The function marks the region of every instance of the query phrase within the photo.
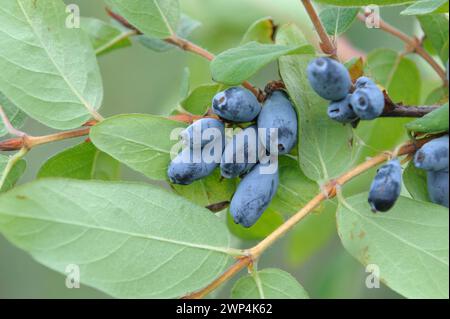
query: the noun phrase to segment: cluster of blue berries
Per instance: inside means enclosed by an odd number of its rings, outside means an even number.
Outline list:
[[[278,155],[288,154],[296,144],[297,138],[297,116],[292,104],[285,92],[280,90],[272,92],[266,99],[263,106],[249,90],[239,87],[232,87],[216,95],[212,102],[212,110],[221,119],[205,118],[196,121],[179,134],[184,148],[170,164],[168,170],[168,176],[170,181],[175,184],[187,185],[209,175],[219,166],[223,178],[242,178],[230,203],[230,211],[236,223],[246,227],[250,227],[255,224],[269,205],[277,190],[279,181],[277,161]],[[247,123],[254,122],[232,137],[228,142],[225,138],[225,123]],[[203,134],[207,129],[215,128],[216,134]],[[205,161],[205,152],[209,156],[216,159],[211,161]],[[195,150],[201,150],[196,154],[203,154],[196,160]],[[275,169],[270,168],[275,161]]]
[[[416,152],[414,159],[414,165],[418,168],[427,171],[427,184],[430,200],[435,203],[449,208],[449,137],[446,135],[433,140],[424,145],[420,150]],[[392,208],[400,195],[402,183],[402,168],[398,159],[393,159],[379,169],[371,186],[368,200],[371,207],[374,212],[385,212]]]
[[[328,116],[332,119],[341,123],[353,123],[359,120],[371,120],[380,116],[384,109],[385,102],[383,93],[373,81],[366,77],[361,77],[356,81],[353,93],[351,93],[353,87],[350,75],[348,71],[344,65],[330,58],[322,57],[313,60],[308,66],[307,73],[310,84],[318,95],[327,100],[331,101],[328,108]]]

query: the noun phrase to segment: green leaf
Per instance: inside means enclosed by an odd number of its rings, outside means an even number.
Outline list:
[[[330,120],[327,115],[327,108],[328,102],[320,98],[309,85],[306,71],[308,63],[316,56],[310,54],[282,57],[279,61],[280,71],[282,78],[287,87],[289,94],[295,105],[299,119],[299,164],[306,177],[320,183],[337,176],[352,164],[353,153],[352,148],[352,129]],[[287,25],[280,28],[277,34],[277,43],[284,45],[295,45],[306,46],[306,41],[300,30],[293,25]]]
[[[14,127],[18,129],[22,127],[24,124],[26,119],[26,115],[19,109],[4,95],[0,92],[0,105],[3,109],[6,115],[13,126]],[[0,120],[0,137],[7,135],[8,133],[6,129],[2,120]]]
[[[448,0],[423,0],[415,3],[407,8],[400,13],[403,15],[423,15],[438,12],[448,12],[449,7],[449,3]]]
[[[231,297],[234,299],[310,299],[307,293],[304,289],[292,275],[280,269],[268,268],[254,273],[241,278],[236,282],[231,292]]]
[[[412,198],[417,200],[424,201],[430,201],[428,192],[427,183],[427,175],[426,171],[416,168],[413,162],[414,161],[410,161],[407,167],[403,173],[403,178],[404,184]]]
[[[266,237],[283,224],[284,220],[283,216],[279,213],[270,208],[268,208],[262,215],[258,221],[250,228],[246,228],[242,226],[235,223],[229,211],[227,211],[227,222],[228,228],[232,234],[241,239],[248,240],[258,240],[263,239]]]
[[[425,15],[417,17],[425,34],[426,37],[430,42],[432,46],[439,56],[444,64],[448,62],[449,56],[449,21],[447,16],[443,14],[435,14],[431,15]]]
[[[397,202],[394,208],[386,214],[375,214],[371,212],[367,199],[367,192],[347,199],[350,208],[340,206],[337,216],[338,231],[345,248],[364,265],[373,264],[379,267],[381,280],[390,288],[408,298],[448,298],[449,292],[449,214],[447,208],[434,204],[417,201],[402,197]]]
[[[367,58],[366,75],[374,79],[376,83],[385,89],[394,102],[410,105],[417,105],[421,103],[422,79],[420,72],[414,61],[401,55],[397,52],[389,49],[379,49],[370,53]],[[395,148],[399,143],[408,137],[404,129],[404,125],[412,120],[405,118],[399,119],[383,118],[379,118],[373,121],[362,121],[358,126],[356,133],[362,140],[365,147],[360,155],[360,160],[384,150]],[[389,138],[380,138],[380,132],[389,132]]]
[[[297,160],[287,156],[281,156],[279,159],[279,184],[277,192],[271,203],[270,207],[275,210],[283,214],[292,214],[296,212],[308,203],[320,190],[317,183],[307,178],[300,168]]]
[[[288,235],[288,239],[286,242],[286,259],[294,267],[301,265],[328,242],[336,232],[336,220],[335,215],[336,207],[334,202],[330,202],[308,216],[297,225]]]
[[[407,3],[410,3],[419,0],[316,0],[316,2],[333,5],[340,6],[361,6],[376,5],[380,6],[399,5]]]
[[[216,169],[211,175],[207,177],[195,182],[190,185],[177,185],[173,184],[171,185],[175,192],[196,204],[205,207],[214,204],[230,201],[233,194],[236,188],[236,181],[232,179],[221,179],[220,169]]]
[[[211,63],[211,70],[214,81],[230,85],[237,85],[252,77],[262,68],[282,56],[308,53],[312,53],[314,49],[309,45],[284,45],[262,44],[255,42],[250,42],[240,47],[234,48],[226,51],[217,56]]]
[[[96,54],[99,56],[117,49],[126,47],[131,46],[131,42],[129,38],[133,31],[123,31],[116,27],[101,20],[93,18],[81,18],[81,27],[88,35],[92,44]]]
[[[215,95],[224,87],[218,84],[209,84],[207,85],[202,85],[196,88],[180,103],[184,110],[185,110],[192,114],[197,115],[204,115],[211,106],[212,100]]]
[[[252,24],[246,32],[240,44],[244,44],[255,41],[259,43],[266,44],[271,44],[275,41],[273,39],[276,27],[272,18],[268,17],[257,20]]]
[[[142,35],[137,37],[141,44],[150,49],[157,52],[165,52],[175,48],[175,46],[166,42],[162,39],[146,35]],[[194,30],[201,26],[200,22],[189,17],[185,15],[181,15],[181,17],[176,33],[179,38],[187,39],[191,34]]]
[[[442,105],[449,101],[449,91],[448,87],[443,87],[441,86],[432,91],[427,97],[425,101],[425,105],[431,105],[435,104]]]
[[[26,166],[26,161],[24,160],[19,160],[14,166],[9,173],[3,185],[0,189],[0,193],[6,192],[7,191],[13,188],[14,186],[23,174],[25,172]],[[9,160],[9,157],[0,154],[0,180],[2,176]]]
[[[170,153],[171,149],[177,142],[177,140],[171,140],[171,133],[176,129],[181,129],[187,126],[183,123],[174,121],[158,116],[138,114],[125,114],[112,117],[105,120],[93,127],[90,133],[90,137],[94,145],[100,150],[104,152],[133,169],[145,175],[150,178],[158,180],[167,180],[167,168],[170,162]]]
[[[0,89],[7,98],[31,117],[55,129],[69,129],[78,127],[88,120],[102,102],[103,94],[102,81],[95,54],[88,37],[81,29],[74,29],[66,27],[65,22],[67,18],[64,3],[60,0],[36,1],[18,0],[4,2],[0,11],[0,19],[2,23],[0,27]]]
[[[332,7],[328,7],[320,12],[320,18],[328,34],[332,36],[336,36],[341,34],[347,31],[355,20],[359,11],[359,8],[348,8]]]
[[[177,29],[180,18],[180,6],[178,0],[148,0],[140,1],[118,0],[106,0],[106,3],[113,7],[113,9],[122,16],[130,23],[137,28],[143,33],[149,36],[161,39],[167,38],[174,34]]]
[[[0,232],[15,245],[31,254],[37,261],[63,274],[70,263],[79,266],[81,283],[98,289],[118,298],[175,298],[197,290],[208,284],[223,272],[233,259],[228,255],[230,238],[225,225],[215,216],[208,211],[155,186],[144,184],[56,179],[41,179],[13,190],[0,196]]]
[[[406,128],[410,131],[418,133],[437,133],[447,131],[449,130],[449,107],[448,103],[430,113],[421,118],[417,119],[414,121],[407,124]]]
[[[120,173],[120,164],[108,155],[99,151],[91,142],[83,142],[83,143],[67,149],[49,159],[41,168],[38,174],[38,178],[53,177],[61,177],[86,180],[90,179],[109,180],[118,180]]]

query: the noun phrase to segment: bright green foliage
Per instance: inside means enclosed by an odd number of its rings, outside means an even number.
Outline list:
[[[418,1],[407,8],[403,11],[402,10],[401,14],[406,15],[422,15],[434,13],[438,12],[442,13],[444,12],[448,12],[449,8],[449,1],[447,0],[420,0],[422,1]]]
[[[287,45],[262,44],[255,42],[250,42],[242,46],[225,51],[216,57],[211,64],[211,70],[213,79],[217,82],[229,85],[236,85],[241,83],[250,78],[262,68],[282,56],[298,54],[312,53],[312,48],[308,45],[301,46]]]
[[[407,124],[406,128],[410,131],[418,133],[438,133],[448,131],[449,127],[449,107],[448,103],[430,113],[425,116]]]
[[[49,159],[41,168],[38,174],[38,178],[51,177],[62,177],[86,180],[90,179],[111,180],[116,180],[119,178],[120,170],[120,163],[108,155],[99,151],[91,142],[84,142],[80,144],[65,150]]]
[[[8,99],[0,92],[0,105],[11,123],[14,127],[18,129],[22,127],[23,126],[26,119],[26,115],[19,109]],[[0,138],[8,133],[4,126],[4,125],[3,121],[0,121]]]
[[[276,27],[272,18],[263,18],[254,22],[249,28],[245,34],[242,40],[241,44],[245,44],[254,41],[264,44],[270,44],[274,42],[274,36]]]
[[[203,85],[196,88],[180,103],[184,110],[185,110],[192,114],[199,115],[204,115],[211,106],[212,100],[215,95],[221,90],[223,89],[223,86],[216,84],[210,84],[208,85]]]
[[[328,7],[320,12],[320,18],[328,34],[332,36],[337,36],[347,31],[355,20],[359,10],[358,8],[348,8],[332,7]]]
[[[270,208],[265,211],[261,217],[252,227],[246,228],[240,225],[234,223],[233,218],[228,210],[227,213],[227,224],[229,229],[232,234],[242,239],[247,240],[258,240],[262,239],[266,237],[282,224],[283,224],[284,220],[283,216],[279,213]]]
[[[338,211],[337,220],[339,234],[346,249],[364,265],[376,265],[380,271],[380,280],[392,289],[409,298],[448,298],[449,288],[449,216],[447,208],[430,203],[421,202],[401,197],[392,210],[385,214],[381,213],[375,214],[371,212],[367,199],[367,192],[346,199],[346,205],[341,205]]]
[[[449,21],[447,16],[442,14],[436,14],[432,15],[419,16],[418,18],[422,28],[427,38],[430,42],[432,46],[439,56],[444,64],[447,63],[449,56]]]
[[[26,168],[26,164],[25,160],[20,160],[20,161],[16,163],[7,176],[3,185],[0,189],[0,193],[5,192],[13,188],[16,183],[24,173]],[[9,157],[0,154],[0,179],[1,179],[3,175],[9,159]]]
[[[218,276],[228,266],[232,259],[227,253],[229,245],[229,235],[224,224],[208,211],[186,201],[155,186],[127,183],[120,183],[58,179],[42,179],[22,187],[17,188],[0,197],[0,231],[11,242],[30,253],[35,259],[46,266],[63,273],[70,263],[80,266],[80,277],[83,284],[93,286],[115,297],[138,298],[169,298],[178,297],[201,288]]]
[[[417,200],[424,201],[429,201],[429,197],[427,185],[427,175],[426,171],[416,168],[412,160],[407,167],[403,173],[403,180],[406,187],[412,198]]]

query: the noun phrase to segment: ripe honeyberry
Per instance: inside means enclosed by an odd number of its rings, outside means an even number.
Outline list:
[[[449,174],[448,170],[436,171],[427,171],[427,181],[428,191],[430,198],[430,200],[434,203],[444,206],[448,208],[449,206]]]
[[[385,212],[392,208],[396,201],[400,195],[402,182],[402,169],[399,161],[396,159],[390,161],[379,169],[371,186],[368,200],[373,212]]]
[[[231,201],[230,207],[230,211],[236,224],[239,224],[248,228],[255,224],[269,205],[277,190],[278,184],[279,182],[278,171],[272,174],[264,174],[260,169],[263,164],[258,164],[242,179]]]
[[[183,185],[189,185],[195,181],[210,175],[218,165],[223,148],[219,148],[219,144],[215,144],[216,148],[207,146],[204,150],[196,149],[186,148],[180,153],[177,156],[170,164],[168,168],[168,176],[171,183]],[[207,162],[205,159],[205,153],[207,152],[214,157],[214,153],[220,151],[219,158],[209,158]]]
[[[288,154],[296,144],[297,140],[297,133],[298,127],[297,116],[292,104],[284,92],[280,91],[275,91],[268,97],[258,118],[258,122],[259,136],[263,145],[266,149],[268,153],[275,154]],[[271,150],[270,145],[276,146],[277,150]]]
[[[223,143],[225,138],[224,125],[222,121],[212,118],[203,118],[193,123],[180,133],[180,138],[184,146],[194,148],[199,148],[203,147],[207,144],[218,139],[222,139]]]
[[[450,136],[446,135],[439,138],[433,140],[425,144],[421,149],[416,152],[414,159],[414,163],[417,168],[422,169],[429,171],[435,171],[448,170],[449,164],[449,137]]]
[[[329,104],[328,111],[328,115],[330,119],[337,121],[341,123],[349,123],[353,122],[358,119],[358,118],[353,109],[350,103],[350,100],[352,95],[348,94],[346,98],[340,101],[334,101]]]
[[[333,101],[338,101],[344,99],[350,91],[352,84],[349,72],[344,65],[332,59],[323,57],[314,60],[307,66],[307,73],[310,84],[318,95],[325,99]]]
[[[259,145],[258,130],[256,125],[252,125],[233,136],[232,140],[228,142],[223,153],[220,167],[222,176],[226,178],[234,178],[242,175],[249,171],[258,162],[259,156],[259,151],[264,149]]]
[[[372,86],[376,86],[375,82],[369,78],[364,76],[363,76],[359,78],[358,78],[356,82],[355,83],[355,87],[356,89],[361,88],[366,88]]]
[[[358,88],[353,93],[350,101],[354,111],[359,118],[363,120],[371,120],[376,118],[380,116],[384,109],[385,101],[383,92],[372,82],[366,78],[363,78],[360,82],[356,84]]]
[[[261,106],[254,94],[245,88],[239,87],[233,87],[217,94],[213,99],[212,105],[214,113],[218,115],[221,118],[233,122],[250,122],[256,118],[261,110]]]

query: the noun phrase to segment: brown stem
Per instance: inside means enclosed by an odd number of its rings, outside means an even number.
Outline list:
[[[183,297],[182,299],[199,299],[203,298],[211,292],[216,289],[243,269],[248,266],[252,264],[252,258],[248,256],[240,258],[224,272],[221,276],[216,279],[210,284],[197,292],[192,293]]]
[[[324,191],[315,196],[310,202],[262,241],[252,248],[245,251],[246,255],[240,259],[225,272],[211,283],[211,284],[195,293],[189,294],[183,298],[202,298],[231,278],[245,267],[250,265],[260,257],[262,253],[272,245],[276,241],[284,235],[323,202],[328,199],[334,198],[337,194],[339,188],[358,176],[372,168],[388,160],[393,156],[393,152],[386,152],[364,162],[345,173],[338,178],[331,181],[324,186]],[[396,156],[408,155],[412,154],[424,144],[431,140],[431,138],[427,138],[412,142],[408,142],[397,148]]]
[[[302,0],[303,5],[312,22],[321,41],[320,45],[323,52],[337,59],[337,50],[335,46],[328,35],[315,9],[310,0]]]
[[[42,136],[31,136],[25,135],[20,137],[14,138],[0,142],[0,151],[12,151],[19,150],[23,148],[31,149],[32,148],[41,145],[58,141],[79,137],[85,136],[89,134],[90,127],[86,127],[84,128],[70,131],[60,132],[53,134]]]
[[[422,46],[421,42],[414,38],[407,35],[393,26],[384,21],[385,20],[380,19],[380,23],[379,25],[380,29],[400,39],[411,48],[412,48],[414,52],[423,58],[436,72],[448,87],[448,83],[445,71]],[[365,23],[367,16],[363,14],[359,14],[358,17],[359,20]]]
[[[413,106],[399,105],[395,105],[391,106],[387,104],[384,111],[380,117],[393,117],[414,118],[418,118],[422,117],[435,110],[441,106]]]
[[[208,61],[212,61],[216,56],[205,49],[187,40],[179,37],[175,33],[173,35],[163,40],[187,52],[191,52],[208,60]],[[107,14],[127,28],[134,30],[138,34],[143,34],[140,30],[128,22],[126,19],[110,10],[109,8],[106,8]],[[256,88],[249,82],[246,81],[241,84],[253,93],[257,97],[259,101],[264,101],[265,97],[264,93],[260,90]]]

